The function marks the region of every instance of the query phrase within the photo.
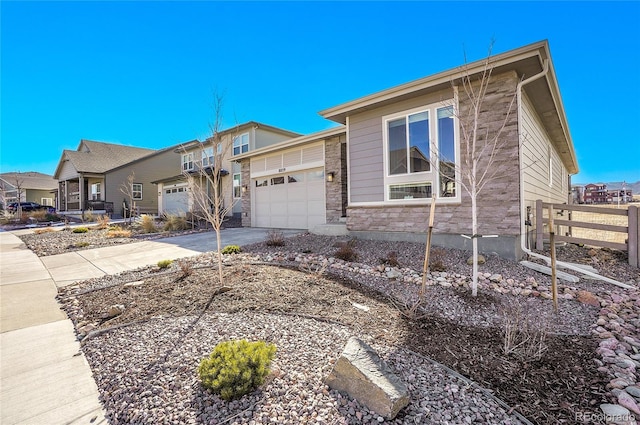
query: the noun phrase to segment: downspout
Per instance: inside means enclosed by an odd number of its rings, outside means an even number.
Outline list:
[[[543,259],[548,263],[552,260],[546,256],[532,252],[529,248],[527,248],[525,242],[527,235],[524,213],[526,211],[524,193],[524,178],[523,155],[519,152],[520,193],[520,215],[521,233],[520,242],[522,251],[530,256]],[[539,73],[519,82],[516,89],[517,101],[518,137],[520,146],[523,146],[522,133],[522,87],[538,79],[546,76],[549,70],[549,59],[544,59],[543,66],[543,70]],[[618,286],[627,289],[634,289],[634,287],[589,271],[565,262],[560,261],[556,261],[556,264],[565,268]]]

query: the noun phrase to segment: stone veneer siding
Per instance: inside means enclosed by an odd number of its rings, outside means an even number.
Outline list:
[[[478,196],[478,221],[480,234],[496,234],[502,236],[518,236],[520,232],[518,142],[516,105],[514,105],[502,135],[504,145],[500,151],[499,157],[494,163],[494,168],[499,170],[499,176],[489,182]],[[352,231],[413,232],[426,232],[430,205],[401,205],[365,206],[350,206],[347,210],[347,228]],[[507,113],[509,103],[515,94],[518,78],[514,72],[492,76],[492,81],[488,89],[480,116],[481,122],[480,135],[486,127],[493,131],[501,126]],[[471,234],[471,199],[462,187],[457,187],[461,192],[461,204],[436,204],[434,233]],[[460,116],[464,117],[469,107],[469,101],[464,99],[464,91],[460,87]],[[461,152],[465,151],[464,140],[461,140]],[[484,170],[482,163],[478,169]]]
[[[251,227],[251,192],[253,188],[250,176],[250,159],[245,159],[241,161],[241,184],[247,187],[246,192],[241,192],[241,204],[242,208],[241,219],[241,223],[243,227]]]
[[[326,140],[325,145],[325,175],[331,172],[335,173],[333,182],[328,182],[325,178],[326,198],[326,223],[338,223],[346,213],[347,188],[346,183],[346,139],[343,135]]]

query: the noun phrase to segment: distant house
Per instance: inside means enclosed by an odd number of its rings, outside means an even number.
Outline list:
[[[0,205],[3,209],[9,204],[13,202],[34,202],[48,206],[55,206],[55,202],[56,192],[58,184],[54,177],[50,175],[31,171],[33,172],[12,172],[0,174]]]
[[[612,202],[612,197],[607,189],[607,185],[603,183],[594,184],[592,183],[584,186],[584,204],[603,204]]]
[[[58,181],[59,194],[58,211],[63,214],[81,215],[88,210],[92,210],[97,213],[112,213],[122,201],[122,196],[108,199],[106,193],[113,193],[122,182],[118,181],[107,181],[107,172],[155,152],[154,150],[116,144],[93,141],[82,139],[76,151],[64,150],[53,177]]]
[[[201,142],[197,140],[187,143],[175,148],[174,152],[177,156],[172,167],[164,169],[164,176],[153,181],[157,188],[157,204],[159,213],[183,215],[192,210],[193,206],[188,192],[186,175],[190,174],[195,175],[202,172],[212,172],[216,155],[221,153],[225,155],[222,159],[220,189],[225,207],[234,204],[228,215],[235,214],[239,216],[242,211],[242,205],[240,201],[242,194],[242,187],[247,185],[248,181],[243,175],[239,164],[235,157],[268,147],[274,144],[299,136],[299,134],[257,122],[251,121],[233,127],[220,132],[222,143],[220,152],[215,152],[210,139]]]
[[[607,199],[611,199],[610,203],[625,203],[632,202],[633,198],[633,191],[630,189],[623,188],[619,189],[607,189]]]
[[[197,143],[197,139],[158,150],[114,168],[105,172],[105,182],[104,199],[113,202],[113,217],[125,217],[125,208],[133,207],[136,214],[148,214],[157,215],[162,213],[162,188],[157,186],[155,182],[168,176],[174,176],[181,173],[181,153],[182,147]],[[121,190],[129,184],[129,176],[133,176],[131,191],[133,197],[132,201]]]

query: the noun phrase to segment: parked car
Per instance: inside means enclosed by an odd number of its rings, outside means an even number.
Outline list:
[[[34,202],[20,202],[21,209],[25,212],[39,210],[39,209],[48,208],[46,207]],[[19,203],[15,202],[8,205],[7,210],[11,213],[13,213],[17,212],[18,208],[18,204]]]

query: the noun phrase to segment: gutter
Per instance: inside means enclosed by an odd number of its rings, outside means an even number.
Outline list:
[[[520,197],[521,233],[520,242],[522,251],[530,256],[543,259],[548,263],[552,260],[549,257],[535,253],[526,247],[525,243],[527,232],[525,221],[525,217],[523,215],[526,210],[524,194],[524,184],[523,186],[524,177],[523,156],[521,151],[519,155],[520,191]],[[549,60],[548,58],[543,61],[543,70],[539,73],[519,82],[516,89],[517,103],[518,132],[519,142],[521,142],[522,132],[522,87],[527,84],[546,76],[549,70]],[[571,264],[556,260],[556,264],[573,271],[579,272],[580,274],[589,276],[626,289],[635,289],[635,287],[623,283],[600,275],[581,268]]]

